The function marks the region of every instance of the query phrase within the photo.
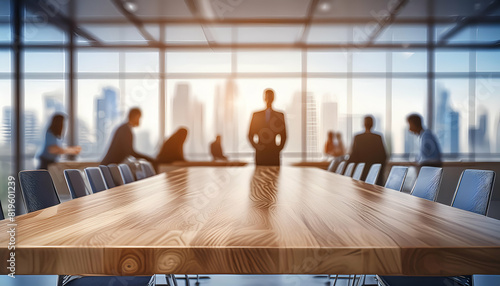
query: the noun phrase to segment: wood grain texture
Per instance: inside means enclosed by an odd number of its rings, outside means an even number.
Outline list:
[[[177,161],[167,164],[160,164],[158,167],[159,173],[169,172],[183,168],[190,167],[242,167],[247,165],[247,162],[235,161]]]
[[[156,273],[270,274],[287,273],[303,274],[334,273],[345,274],[422,275],[500,274],[500,221],[355,180],[315,168],[271,167],[193,167],[162,174],[140,181],[63,203],[57,206],[18,217],[16,258],[17,264],[16,274],[63,274],[150,275]],[[0,274],[6,274],[7,237],[4,231],[0,238]],[[6,229],[7,221],[1,221],[2,228]]]

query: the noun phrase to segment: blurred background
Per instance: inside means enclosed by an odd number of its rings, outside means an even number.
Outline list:
[[[284,164],[324,160],[323,147],[329,129],[341,133],[345,144],[349,147],[353,134],[363,131],[362,118],[367,112],[376,118],[375,131],[384,134],[391,161],[413,160],[418,139],[407,131],[406,116],[414,111],[423,114],[426,125],[436,133],[447,161],[499,161],[500,154],[500,1],[466,0],[349,0],[17,0],[0,0],[0,184],[5,187],[7,175],[36,167],[35,154],[41,144],[48,120],[54,112],[65,112],[70,120],[64,139],[67,145],[81,145],[83,152],[75,159],[83,161],[101,161],[114,127],[124,120],[129,108],[137,106],[143,110],[142,125],[134,130],[136,149],[155,156],[164,139],[182,125],[190,129],[184,152],[188,160],[209,160],[209,144],[217,134],[223,135],[222,147],[231,160],[253,161],[253,150],[246,138],[252,112],[264,108],[262,93],[266,87],[276,90],[275,108],[286,113],[289,138],[282,155]],[[7,195],[2,186],[0,200]]]

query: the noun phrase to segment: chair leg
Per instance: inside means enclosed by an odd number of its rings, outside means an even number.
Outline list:
[[[338,278],[338,275],[335,275],[335,279],[333,283],[333,286],[335,286],[337,282]]]

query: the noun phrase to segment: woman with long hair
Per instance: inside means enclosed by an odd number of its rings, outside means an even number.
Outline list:
[[[62,136],[64,128],[64,123],[65,117],[61,114],[55,114],[52,118],[49,126],[45,134],[44,143],[37,156],[39,160],[39,165],[38,169],[47,169],[49,164],[53,163],[57,161],[60,155],[78,155],[81,150],[81,146],[72,146],[65,148],[62,147]]]

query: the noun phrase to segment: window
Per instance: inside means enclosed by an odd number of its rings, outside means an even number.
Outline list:
[[[237,68],[238,72],[264,73],[277,72],[301,72],[301,53],[296,51],[288,51],[266,51],[254,52],[242,51],[237,53]]]
[[[25,91],[25,95],[23,115],[24,127],[24,135],[25,141],[24,143],[25,169],[34,169],[38,167],[38,159],[35,157],[42,147],[45,139],[45,133],[51,121],[52,116],[56,113],[65,113],[66,83],[64,80],[24,80]],[[63,132],[63,136],[64,142],[66,142],[68,125],[68,119],[66,119]]]
[[[124,103],[121,99],[122,94],[120,89],[118,80],[98,80],[94,79],[90,80],[78,80],[77,104],[78,108],[77,112],[78,116],[76,124],[78,129],[78,143],[82,148],[80,158],[86,161],[99,161],[103,158],[106,151],[113,131],[124,118]]]
[[[328,132],[332,131],[340,133],[347,149],[352,138],[348,138],[347,125],[348,116],[347,107],[347,79],[341,79],[317,78],[312,78],[307,80],[307,88],[309,99],[308,104],[315,104],[312,106],[308,106],[308,111],[307,134],[316,134],[316,139],[309,137],[312,140],[307,140],[307,155],[308,160],[316,160],[326,158],[324,154],[324,145],[326,141]],[[316,108],[316,122],[310,122],[312,108]],[[314,98],[314,101],[310,100]]]
[[[166,52],[166,67],[167,73],[227,73],[231,72],[231,54],[226,52]]]
[[[449,153],[454,157],[458,157],[458,153],[467,153],[469,144],[468,139],[469,103],[468,79],[437,79],[436,84],[434,108],[434,131],[437,138],[441,145],[441,149],[443,153]]]
[[[14,157],[13,154],[12,121],[13,112],[12,105],[12,100],[11,89],[12,81],[10,80],[0,79],[0,90],[4,91],[0,95],[0,113],[1,117],[0,152],[0,183],[3,186],[7,186],[8,175],[14,175],[13,164]],[[3,210],[7,210],[7,187],[0,187],[0,199],[3,204]]]
[[[487,154],[492,153],[500,154],[500,114],[499,110],[500,102],[500,79],[496,79],[479,77],[476,81],[475,121],[473,125],[469,127],[469,151],[475,153],[476,160],[490,160],[493,158]]]
[[[423,79],[392,79],[392,103],[391,128],[392,152],[396,154],[406,153],[412,157],[406,159],[413,159],[414,155],[418,153],[418,137],[412,134],[408,130],[408,126],[406,119],[409,114],[417,113],[424,117],[426,116],[427,90],[427,82]]]
[[[364,125],[363,120],[365,115],[371,114],[375,119],[373,131],[385,134],[386,96],[386,83],[385,79],[353,79],[352,111],[351,118],[352,116],[352,127],[353,134],[364,131]]]
[[[334,72],[345,73],[347,70],[347,53],[343,52],[328,52],[308,52],[307,57],[307,70],[309,73],[314,72]]]

